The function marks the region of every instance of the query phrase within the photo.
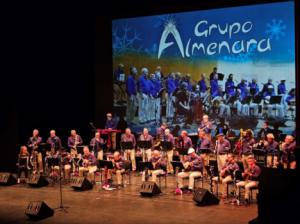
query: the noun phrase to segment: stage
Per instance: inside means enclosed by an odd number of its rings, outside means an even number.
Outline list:
[[[126,183],[126,187],[118,190],[108,191],[102,190],[99,183],[91,190],[79,192],[72,189],[69,184],[63,184],[63,205],[68,207],[65,212],[56,208],[53,216],[36,222],[37,223],[150,223],[164,223],[168,224],[181,223],[215,223],[232,223],[236,224],[241,223],[247,223],[258,215],[256,201],[248,206],[239,206],[231,204],[224,204],[224,200],[221,200],[219,205],[215,205],[200,207],[196,205],[192,198],[192,194],[174,195],[175,185],[175,176],[168,176],[168,186],[165,188],[163,180],[161,189],[163,193],[161,195],[150,198],[141,197],[139,192],[141,183],[141,176],[132,174],[131,184]],[[49,184],[48,186],[40,188],[31,188],[26,184],[22,184],[10,186],[0,186],[0,219],[1,223],[32,223],[25,214],[25,209],[30,201],[44,201],[49,207],[53,209],[60,206],[59,184]],[[204,182],[204,188],[209,189],[209,182]],[[198,183],[200,187],[202,183]]]

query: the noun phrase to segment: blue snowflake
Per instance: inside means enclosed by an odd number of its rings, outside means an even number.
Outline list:
[[[286,26],[283,22],[284,21],[280,20],[272,19],[272,22],[266,24],[266,30],[265,32],[268,36],[269,34],[270,39],[276,38],[274,39],[278,40],[280,39],[280,38],[285,36],[285,32]]]
[[[115,54],[119,54],[124,53],[128,51],[132,51],[137,52],[141,49],[136,46],[136,42],[141,40],[140,35],[136,30],[132,30],[128,25],[124,25],[121,29],[115,28],[112,33],[113,43],[113,53]]]

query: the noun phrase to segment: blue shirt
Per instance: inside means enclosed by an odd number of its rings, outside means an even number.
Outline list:
[[[137,92],[136,87],[136,82],[132,75],[129,75],[126,82],[126,91],[128,96],[135,95],[136,95]]]
[[[234,81],[230,80],[227,80],[225,84],[225,91],[228,95],[233,96],[235,94],[235,90],[234,88],[235,86]]]
[[[114,119],[110,119],[112,120],[106,120],[105,128],[108,129],[108,128],[115,129],[116,129],[117,125],[117,124]]]
[[[259,88],[257,83],[255,82],[250,82],[252,83],[248,83],[250,84],[248,85],[251,91],[252,89],[253,92],[252,93],[253,95],[257,95],[259,91]]]
[[[173,94],[176,88],[176,84],[174,79],[170,77],[168,77],[166,85],[167,86],[167,90],[168,94]]]
[[[202,93],[206,92],[207,88],[206,83],[204,79],[203,79],[198,82],[198,83],[200,90],[201,94]]]
[[[138,81],[139,87],[139,92],[146,94],[149,94],[150,90],[150,80],[149,80],[144,76],[146,75],[141,75],[139,79],[139,83]]]
[[[277,90],[278,94],[278,95],[283,94],[287,93],[286,92],[286,88],[285,83],[282,83],[278,84]]]
[[[210,81],[211,89],[210,88],[211,92],[212,98],[218,95],[218,81],[219,80],[213,79]]]

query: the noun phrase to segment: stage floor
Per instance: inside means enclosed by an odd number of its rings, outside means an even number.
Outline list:
[[[178,223],[182,224],[203,223],[207,224],[212,223],[216,224],[227,223],[236,224],[241,223],[245,224],[257,216],[257,206],[255,202],[248,206],[238,206],[230,204],[226,204],[221,200],[219,205],[206,206],[202,207],[196,206],[192,199],[192,195],[174,195],[175,185],[175,176],[168,176],[168,185],[166,189],[162,180],[162,194],[158,196],[150,198],[141,197],[139,191],[141,183],[141,177],[133,174],[131,183],[119,190],[107,191],[101,189],[101,185],[95,185],[92,190],[79,192],[75,191],[67,184],[63,184],[63,205],[67,207],[66,212],[56,209],[53,216],[33,223],[118,223],[142,223],[147,224],[153,223],[157,224],[161,223],[172,224]],[[44,201],[50,208],[55,208],[60,206],[59,184],[50,184],[49,186],[40,188],[32,188],[24,184],[9,186],[0,186],[0,223],[32,223],[25,214],[25,209],[30,201]],[[203,187],[209,189],[209,183],[205,183]]]

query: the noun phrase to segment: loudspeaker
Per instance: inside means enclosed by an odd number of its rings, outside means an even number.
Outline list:
[[[34,187],[41,187],[46,186],[50,183],[48,181],[44,176],[34,174],[32,175],[31,175],[27,182],[29,186]]]
[[[200,206],[210,205],[214,205],[219,204],[219,199],[217,197],[207,190],[202,188],[196,188],[193,194],[193,200]]]
[[[0,185],[10,186],[11,185],[17,184],[17,179],[10,173],[0,173]]]
[[[143,182],[141,186],[140,193],[143,196],[147,196],[149,197],[160,194],[161,192],[160,188],[159,188],[155,182],[149,181],[145,181],[147,182]]]
[[[45,202],[41,201],[30,201],[25,211],[25,214],[31,219],[43,219],[48,217],[53,216],[54,212],[54,210],[49,207]]]
[[[92,189],[93,187],[92,183],[86,178],[84,177],[72,177],[70,181],[71,187],[75,190],[81,191],[88,190]]]

